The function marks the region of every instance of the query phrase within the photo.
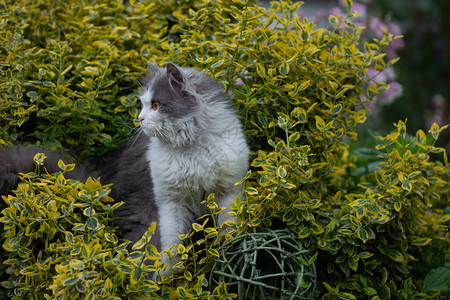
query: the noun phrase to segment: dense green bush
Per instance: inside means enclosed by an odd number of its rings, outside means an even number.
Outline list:
[[[4,294],[17,299],[76,299],[80,298],[99,299],[146,299],[154,297],[164,283],[160,275],[155,282],[147,278],[151,271],[162,269],[163,265],[150,266],[145,264],[146,259],[162,259],[154,246],[148,243],[157,226],[153,222],[148,231],[132,248],[131,252],[127,251],[128,242],[119,242],[111,222],[113,212],[121,203],[112,204],[113,200],[109,196],[109,188],[90,178],[84,183],[74,180],[65,179],[64,173],[73,169],[75,165],[66,165],[60,160],[61,172],[53,174],[40,174],[39,168],[45,156],[37,153],[35,160],[37,168],[36,172],[21,175],[22,182],[14,194],[4,199],[8,206],[4,211],[0,222],[4,224],[4,232],[3,249],[8,252],[8,258],[2,262],[7,268],[9,279],[1,282],[2,286],[10,293]],[[202,290],[205,275],[199,277],[195,282],[190,276],[193,285],[191,294],[195,297],[206,297],[212,293]],[[225,289],[220,284],[213,294],[225,295]],[[175,291],[166,292],[166,296],[176,293],[182,288],[178,287]],[[188,276],[188,271],[183,275]]]
[[[184,245],[174,245],[184,261],[177,265],[183,271],[171,277],[155,276],[155,280],[146,279],[150,271],[162,272],[166,266],[158,261],[160,254],[144,243],[152,236],[153,225],[130,254],[117,240],[109,223],[113,207],[108,204],[107,189],[94,180],[82,183],[63,180],[62,175],[23,175],[23,182],[13,196],[7,198],[8,208],[3,211],[4,238],[9,278],[2,284],[17,296],[78,298],[98,297],[136,298],[159,295],[164,298],[230,298],[225,285],[209,286],[205,278],[222,242],[238,234],[256,231],[263,227],[288,227],[317,257],[317,298],[331,299],[432,297],[449,289],[448,285],[433,285],[433,275],[448,274],[448,214],[443,211],[449,203],[448,177],[449,171],[446,153],[434,145],[444,127],[432,126],[428,133],[407,134],[405,122],[399,121],[392,133],[378,139],[376,148],[364,149],[350,146],[358,138],[354,128],[366,120],[364,104],[389,87],[365,77],[369,67],[381,71],[391,64],[382,51],[395,37],[385,31],[382,39],[360,44],[359,39],[362,29],[352,23],[351,1],[347,1],[348,16],[329,16],[329,28],[321,28],[307,19],[300,20],[295,12],[301,6],[288,1],[274,2],[269,10],[243,1],[146,1],[123,3],[67,1],[63,3],[45,4],[37,0],[29,0],[25,5],[8,2],[2,12],[1,57],[0,143],[41,141],[50,146],[73,148],[93,161],[130,135],[138,109],[135,96],[139,78],[144,75],[146,61],[150,59],[161,64],[170,61],[199,68],[217,79],[233,95],[253,151],[251,168],[245,179],[245,201],[236,200],[233,206],[239,223],[228,222],[229,232],[223,236],[219,227],[202,219],[193,224],[193,232],[183,236]],[[204,200],[213,215],[220,211],[212,195]],[[439,152],[442,159],[436,162],[430,158]],[[154,264],[144,265],[146,259],[157,259]],[[71,212],[66,203],[77,203]],[[194,243],[193,233],[202,235]]]
[[[87,3],[80,1],[53,1],[49,2],[35,1],[8,1],[2,6],[1,62],[1,73],[0,138],[2,144],[16,141],[33,143],[40,142],[48,146],[71,148],[85,159],[96,158],[128,137],[137,123],[131,122],[137,118],[138,110],[136,94],[139,81],[145,73],[147,60],[152,56],[165,56],[161,53],[170,19],[154,17],[161,14],[165,16],[170,4],[161,2],[143,4],[132,6],[119,1],[91,1]]]

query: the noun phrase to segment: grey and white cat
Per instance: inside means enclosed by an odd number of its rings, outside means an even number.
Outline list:
[[[165,69],[149,64],[149,72],[141,95],[142,109],[139,116],[142,134],[114,152],[108,162],[102,166],[101,179],[103,184],[113,183],[111,195],[113,199],[125,203],[115,211],[116,223],[123,238],[136,242],[154,221],[158,222],[158,230],[151,241],[160,251],[180,242],[178,236],[189,231],[194,220],[206,213],[206,206],[201,204],[210,193],[214,193],[219,206],[227,208],[218,217],[219,224],[232,217],[228,214],[230,205],[241,191],[243,187],[234,185],[241,180],[248,169],[249,151],[241,124],[229,98],[215,80],[192,68],[184,68],[168,63]],[[9,163],[0,165],[0,193],[6,194],[17,185],[16,173],[21,172],[30,172],[34,170],[32,159],[33,155],[44,150],[36,148],[9,147],[0,149],[0,160]],[[61,153],[45,151],[48,158],[45,162],[46,168],[51,172],[57,171],[57,160],[63,157]],[[87,178],[88,172],[81,167],[81,173],[66,174],[77,178]]]
[[[242,127],[230,100],[216,81],[193,68],[181,68],[169,62],[164,70],[149,63],[149,75],[145,86],[140,97],[142,108],[139,117],[142,131],[150,138],[146,152],[154,190],[154,200],[158,210],[161,249],[165,249],[179,242],[178,235],[188,232],[196,218],[206,213],[206,207],[200,203],[211,193],[214,193],[218,206],[228,208],[220,213],[218,219],[219,224],[232,217],[228,214],[230,205],[241,191],[243,187],[234,185],[241,180],[248,169],[249,151]]]

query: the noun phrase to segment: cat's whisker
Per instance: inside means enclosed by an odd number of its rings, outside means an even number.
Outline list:
[[[138,126],[140,127],[135,127],[132,132],[132,137],[130,139],[129,146],[130,148],[134,146],[143,132],[143,131],[142,127]]]

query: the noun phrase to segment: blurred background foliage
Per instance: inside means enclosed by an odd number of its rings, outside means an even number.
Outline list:
[[[392,105],[383,108],[381,114],[383,121],[383,125],[388,125],[398,119],[408,118],[409,127],[414,130],[425,127],[435,122],[441,125],[448,124],[448,102],[450,94],[450,20],[447,15],[450,8],[450,2],[445,0],[424,1],[416,0],[401,0],[397,1],[377,0],[372,3],[380,12],[384,16],[401,27],[404,38],[404,48],[398,52],[401,58],[395,67],[400,82],[403,86],[403,95],[397,98]],[[447,132],[447,144],[449,136]]]
[[[408,119],[408,127],[412,132],[429,127],[435,122],[441,126],[449,123],[448,114],[448,103],[450,96],[450,20],[447,16],[450,6],[450,2],[445,0],[424,1],[420,0],[354,0],[354,7],[360,14],[360,25],[366,26],[366,34],[372,35],[381,27],[396,35],[403,35],[402,39],[395,41],[391,47],[391,54],[401,58],[393,67],[394,73],[384,74],[396,82],[391,84],[390,99],[381,99],[378,103],[374,102],[370,108],[374,111],[360,131],[363,143],[370,143],[370,135],[365,128],[382,132],[389,132],[395,121]],[[308,17],[314,16],[319,20],[330,12],[341,12],[344,6],[342,0],[320,0],[318,1],[305,1],[304,12]],[[449,132],[444,132],[439,144],[450,151]]]

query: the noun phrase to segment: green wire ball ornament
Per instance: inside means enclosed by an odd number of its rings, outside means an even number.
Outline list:
[[[316,269],[314,263],[307,263],[311,258],[309,250],[304,248],[302,244],[293,233],[286,229],[276,230],[264,229],[264,232],[250,233],[239,236],[225,243],[219,250],[219,256],[215,260],[210,276],[210,282],[216,286],[221,282],[225,282],[229,292],[237,293],[239,299],[313,299],[316,287]]]

